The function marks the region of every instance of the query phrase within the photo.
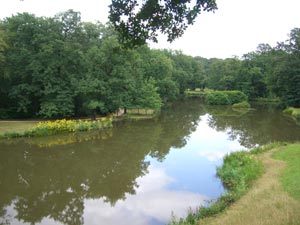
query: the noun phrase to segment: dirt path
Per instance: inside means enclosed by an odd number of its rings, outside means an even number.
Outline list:
[[[281,172],[285,167],[285,162],[273,159],[272,154],[275,150],[259,155],[263,162],[265,167],[265,173],[254,185],[249,192],[227,210],[223,213],[212,218],[208,218],[197,223],[197,225],[206,225],[211,224],[215,225],[219,224],[226,225],[295,225],[300,225],[300,202],[289,196],[283,189],[280,183],[279,178]]]

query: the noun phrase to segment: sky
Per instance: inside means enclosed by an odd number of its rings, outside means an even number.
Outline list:
[[[288,35],[293,28],[300,27],[300,0],[217,0],[218,8],[215,13],[209,12],[204,12],[198,16],[196,23],[188,28],[183,36],[172,43],[168,43],[165,38],[159,38],[159,43],[149,43],[150,48],[163,48],[175,50],[180,50],[185,54],[193,56],[201,56],[207,58],[227,58],[236,56],[240,57],[248,52],[255,51],[259,43],[266,43],[276,47],[276,43],[288,39]],[[0,0],[0,18],[3,19],[19,12],[27,12],[35,14],[37,16],[44,16],[51,17],[58,13],[71,9],[81,12],[82,20],[94,22],[99,21],[103,23],[107,22],[109,0],[11,0]]]

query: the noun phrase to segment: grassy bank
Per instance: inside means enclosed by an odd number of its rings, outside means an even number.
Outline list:
[[[196,225],[217,224],[227,225],[250,224],[300,224],[300,189],[300,169],[299,165],[300,157],[300,144],[284,146],[281,144],[274,144],[266,147],[255,149],[248,153],[235,153],[231,154],[224,159],[224,165],[218,169],[218,175],[222,178],[224,185],[228,187],[228,192],[222,196],[214,203],[207,207],[200,207],[196,212],[190,213],[188,217],[179,221],[174,221],[169,224],[184,225],[198,224]],[[261,172],[261,164],[265,167],[261,178],[256,180]],[[275,152],[275,158],[288,162],[287,165],[282,161],[276,160],[271,156]]]
[[[285,170],[281,172],[280,180],[283,185],[285,191],[287,191],[291,196],[299,201],[300,201],[300,164],[299,166],[300,160],[300,144],[291,144],[284,148],[280,151],[275,152],[274,157],[276,159],[278,159],[286,162],[287,166]],[[299,213],[300,215],[300,210]],[[299,223],[300,225],[300,220]]]
[[[68,120],[64,119],[52,121],[45,121],[32,124],[33,125],[26,129],[23,123],[15,122],[15,128],[14,130],[4,132],[4,133],[0,134],[0,138],[9,138],[24,137],[47,136],[63,133],[78,132],[83,131],[98,130],[111,127],[113,119],[112,117],[106,118],[108,117],[104,117],[99,119],[90,121],[91,120]],[[20,127],[16,130],[16,126]]]
[[[292,117],[300,126],[300,108],[289,107],[283,111],[284,113],[285,114]]]
[[[242,102],[247,102],[248,98],[243,92],[235,90],[219,91],[218,91],[206,89],[204,90],[196,90],[192,91],[190,90],[185,91],[185,95],[188,97],[198,97],[202,98],[205,102],[206,103],[210,105],[231,105]]]
[[[153,109],[128,109],[126,114],[125,114],[119,119],[132,120],[140,120],[151,119],[155,117],[155,116],[160,112]]]
[[[152,119],[160,112],[152,109],[142,109],[128,109],[126,114],[124,114],[124,110],[122,110],[118,113],[113,114],[113,116],[107,117],[100,117],[95,120],[91,121],[88,119],[78,119],[68,120],[64,119],[52,121],[0,121],[0,138],[6,138],[42,136],[47,136],[55,134],[71,132],[83,131],[94,130],[98,130],[112,126],[112,120],[116,121],[123,120],[139,120]]]
[[[21,133],[28,129],[32,128],[34,126],[39,122],[37,121],[0,121],[0,135],[9,132],[16,132]]]
[[[177,221],[171,221],[170,225],[190,225],[194,224],[199,220],[216,215],[221,212],[228,208],[232,203],[237,201],[251,186],[254,180],[255,180],[262,174],[263,170],[263,166],[261,162],[253,156],[255,154],[251,152],[242,151],[240,152],[235,152],[225,156],[224,161],[222,166],[217,168],[217,176],[221,178],[223,184],[226,188],[227,192],[220,197],[219,199],[212,203],[208,206],[203,206],[193,212],[190,212],[188,216]]]

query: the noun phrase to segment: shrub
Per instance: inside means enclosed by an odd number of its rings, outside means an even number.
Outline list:
[[[235,104],[240,102],[247,101],[248,98],[247,97],[243,92],[239,91],[212,91],[207,93],[205,98],[206,102],[207,103],[211,105],[226,105]]]
[[[220,91],[214,91],[216,92],[211,92],[207,94],[205,99],[206,103],[210,104],[211,105],[227,105],[231,104],[231,103],[228,97],[224,92]]]
[[[231,104],[239,103],[240,102],[247,101],[248,99],[247,97],[243,92],[239,91],[222,91],[226,94],[227,94],[228,97],[230,102],[231,102]]]

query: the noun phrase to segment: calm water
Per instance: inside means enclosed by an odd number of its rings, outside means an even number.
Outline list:
[[[171,108],[161,113],[160,117],[152,120],[133,122],[122,122],[115,124],[113,129],[95,133],[86,133],[78,135],[66,135],[44,138],[21,139],[0,141],[0,224],[42,224],[52,225],[63,224],[74,225],[78,224],[99,225],[158,225],[165,224],[170,220],[172,211],[177,217],[186,215],[189,207],[195,208],[210,199],[217,198],[224,190],[219,179],[215,177],[216,166],[222,163],[222,158],[226,153],[259,145],[274,141],[293,141],[300,140],[300,127],[272,107],[259,107],[249,112],[237,112],[225,107],[210,107],[202,105],[195,100],[190,100],[175,105]]]

